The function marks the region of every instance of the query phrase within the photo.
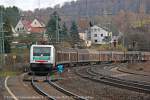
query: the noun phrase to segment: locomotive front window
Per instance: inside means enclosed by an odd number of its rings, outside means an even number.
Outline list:
[[[51,48],[49,47],[34,47],[33,50],[33,56],[50,56]]]

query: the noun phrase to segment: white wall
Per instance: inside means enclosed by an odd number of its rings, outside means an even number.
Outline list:
[[[103,39],[106,38],[104,37],[109,35],[107,31],[95,25],[96,26],[91,27],[91,40],[93,44],[105,44],[105,42],[103,42]]]
[[[31,27],[43,27],[37,19],[34,19],[32,23],[31,22]]]
[[[26,31],[26,30],[21,20],[20,20],[16,26],[15,29],[16,32],[22,32]]]

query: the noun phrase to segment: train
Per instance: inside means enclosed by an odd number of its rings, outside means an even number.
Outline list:
[[[96,64],[104,62],[126,62],[137,61],[135,62],[142,61],[149,61],[150,59],[150,52],[132,51],[125,52],[113,51],[101,51],[90,49],[86,49],[68,48],[60,48],[56,47],[53,45],[32,45],[30,49],[30,71],[35,72],[43,72],[48,73],[56,69],[56,66],[61,64],[65,66],[72,66],[83,65],[92,64]]]

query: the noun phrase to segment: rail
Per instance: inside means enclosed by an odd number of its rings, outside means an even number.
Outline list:
[[[40,94],[47,98],[49,99],[47,100],[57,100],[52,96],[51,96],[39,88],[34,82],[33,76],[32,79],[31,84],[34,89]]]
[[[95,74],[92,70],[91,72],[91,68],[88,67],[86,70],[84,69],[85,70],[84,75],[82,72],[82,74],[78,71],[82,70],[83,72],[83,69],[78,69],[76,70],[76,74],[84,78],[97,82],[103,83],[109,85],[118,87],[123,88],[130,90],[138,91],[146,93],[150,93],[150,84],[146,82],[140,82],[128,80],[118,78],[105,75],[96,73]]]
[[[89,100],[87,99],[82,96],[77,95],[67,90],[66,90],[58,85],[54,83],[49,80],[48,83],[55,88],[60,91],[69,96],[71,96],[76,100]]]

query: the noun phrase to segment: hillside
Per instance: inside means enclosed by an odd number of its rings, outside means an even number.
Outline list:
[[[61,7],[60,5],[56,5],[54,8],[40,9],[42,10],[36,9],[34,12],[28,11],[25,12],[25,15],[29,15],[32,18],[36,16],[41,17],[41,18],[46,20],[49,18],[47,18],[53,11],[57,11],[59,12],[61,16],[71,16],[71,19],[75,19],[79,17],[88,17],[106,15],[112,14],[113,15],[117,14],[120,10],[124,10],[133,12],[138,13],[140,9],[140,5],[141,7],[142,5],[145,12],[145,13],[150,14],[150,0],[76,0],[78,1],[67,2]]]

